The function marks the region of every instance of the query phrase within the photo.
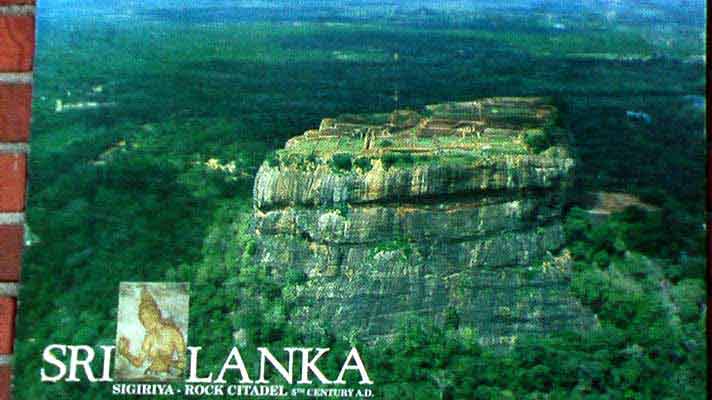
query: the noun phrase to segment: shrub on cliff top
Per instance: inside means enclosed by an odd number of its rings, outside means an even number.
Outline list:
[[[352,166],[352,158],[351,154],[347,153],[337,153],[332,156],[331,163],[332,167],[336,170],[340,170],[347,171],[351,170]]]
[[[355,160],[355,165],[359,168],[365,172],[370,171],[372,167],[371,160],[368,158],[364,157],[360,157]]]
[[[267,164],[271,167],[275,167],[279,166],[279,160],[277,155],[276,152],[271,152],[271,153],[267,155],[266,160]]]
[[[543,130],[529,130],[525,133],[524,138],[525,144],[535,153],[539,153],[545,150],[551,146],[551,139],[547,131]]]
[[[392,165],[399,164],[403,164],[407,165],[411,164],[415,161],[411,153],[398,153],[391,152],[384,154],[381,160],[383,164],[384,168],[389,169]]]
[[[316,164],[317,164],[318,160],[318,158],[316,154],[315,154],[313,150],[307,157],[306,159],[309,163]]]
[[[391,141],[387,139],[384,139],[379,142],[380,147],[384,147],[385,148],[393,146],[394,143]]]

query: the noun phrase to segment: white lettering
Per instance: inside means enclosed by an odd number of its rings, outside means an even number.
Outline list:
[[[321,371],[316,367],[316,363],[319,359],[322,356],[330,350],[329,348],[317,348],[317,353],[313,359],[309,360],[309,352],[312,350],[308,348],[299,349],[302,353],[302,370],[301,379],[297,384],[311,384],[312,382],[309,378],[309,371],[311,370],[317,378],[322,384],[329,384],[332,382],[327,379]]]
[[[237,369],[240,371],[241,377],[240,383],[251,383],[253,382],[249,377],[248,373],[238,349],[235,347],[233,347],[224,364],[215,382],[216,383],[226,383],[224,376],[228,369]],[[233,365],[230,361],[234,359],[235,363]]]
[[[43,360],[57,367],[59,371],[56,375],[52,376],[47,375],[44,368],[41,369],[41,382],[55,382],[59,381],[63,378],[66,373],[66,367],[64,363],[56,358],[52,352],[52,351],[56,349],[60,351],[63,357],[64,355],[65,357],[67,348],[65,345],[55,344],[46,347],[43,352]]]
[[[373,384],[373,381],[370,380],[364,365],[356,348],[352,348],[348,355],[336,380],[334,383],[341,384],[345,384],[344,376],[347,370],[356,370],[361,374],[361,379],[360,384]],[[354,365],[348,365],[352,359],[354,361]]]
[[[212,372],[207,377],[203,378],[199,378],[197,375],[198,357],[198,353],[203,347],[197,347],[187,346],[188,350],[190,354],[190,366],[189,377],[187,381],[189,383],[212,383]]]
[[[69,375],[66,381],[69,382],[77,382],[81,381],[77,377],[77,370],[79,366],[82,366],[89,382],[95,382],[96,380],[91,369],[90,363],[92,362],[95,356],[94,350],[90,346],[82,345],[78,346],[68,346],[70,353]],[[81,351],[86,352],[86,356],[83,360],[78,357]]]
[[[267,361],[280,373],[289,384],[292,384],[293,380],[293,355],[297,348],[287,348],[283,349],[288,353],[288,370],[272,355],[268,349],[260,347],[258,349],[261,355],[260,362],[260,370],[259,379],[255,382],[259,384],[264,384],[269,382],[265,378],[265,368]]]

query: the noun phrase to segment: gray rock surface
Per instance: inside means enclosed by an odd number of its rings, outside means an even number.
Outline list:
[[[286,149],[260,168],[254,186],[254,222],[258,248],[255,258],[284,288],[284,296],[298,305],[292,320],[307,330],[331,329],[345,336],[387,337],[404,317],[415,315],[443,322],[446,314],[459,321],[459,326],[475,329],[483,344],[507,345],[523,334],[544,334],[557,330],[590,327],[591,316],[569,294],[570,259],[550,256],[565,244],[561,218],[566,190],[572,178],[574,159],[567,153],[566,134],[555,126],[556,110],[541,99],[500,98],[426,107],[423,114],[400,110],[388,116],[350,116],[324,120],[320,128],[290,140]],[[533,132],[546,137],[548,148],[535,150],[526,139]]]

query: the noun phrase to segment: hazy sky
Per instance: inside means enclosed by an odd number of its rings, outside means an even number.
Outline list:
[[[448,9],[460,9],[464,8],[475,9],[484,7],[515,8],[538,6],[545,6],[553,11],[576,12],[582,8],[595,12],[599,11],[604,12],[617,9],[652,8],[667,10],[677,14],[689,14],[698,20],[705,16],[705,0],[506,0],[387,0],[383,1],[373,0],[80,0],[38,0],[39,15],[47,17],[72,14],[119,13],[130,13],[158,9],[177,9],[188,10],[192,8],[221,8],[225,9],[242,7],[279,8],[311,7],[315,8],[339,6],[350,7],[381,5],[394,5],[410,8],[424,7]]]

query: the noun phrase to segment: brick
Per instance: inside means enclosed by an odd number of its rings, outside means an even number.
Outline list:
[[[9,297],[0,297],[0,355],[8,355],[13,353],[15,333],[16,299],[15,298]]]
[[[0,84],[0,142],[24,142],[28,141],[30,128],[31,106],[32,100],[32,86],[29,84]]]
[[[35,25],[34,16],[0,15],[0,72],[26,72],[32,70],[35,41],[34,29]]]
[[[11,391],[12,370],[10,366],[0,366],[0,400],[8,400],[12,397],[10,395]]]
[[[22,258],[22,253],[24,242],[24,229],[23,225],[0,225],[0,281],[5,282],[15,282],[19,281]]]
[[[11,5],[33,5],[35,4],[35,0],[0,0],[0,6]]]
[[[0,153],[0,212],[20,212],[24,210],[25,202],[26,168],[26,154],[22,153]]]

